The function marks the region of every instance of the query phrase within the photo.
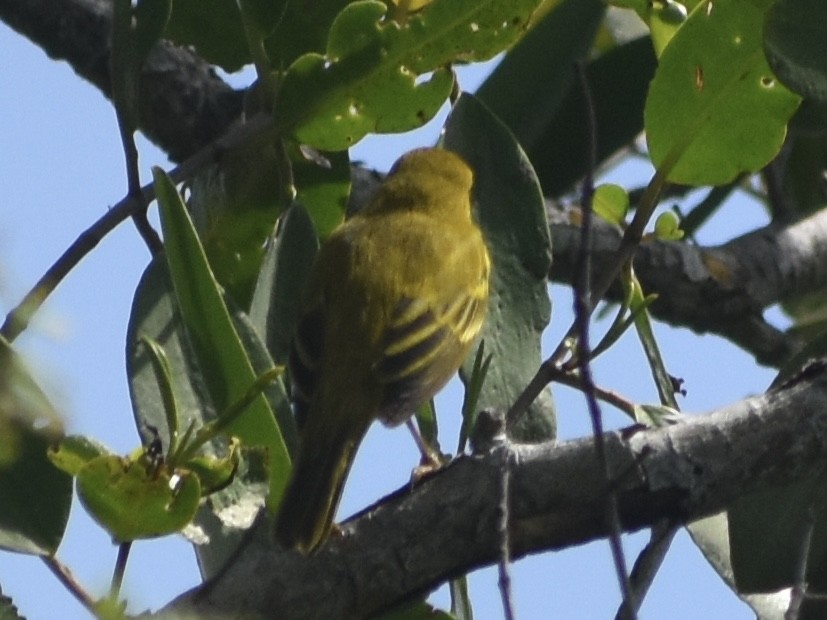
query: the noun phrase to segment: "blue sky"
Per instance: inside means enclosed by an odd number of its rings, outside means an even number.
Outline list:
[[[112,108],[94,87],[80,80],[66,64],[52,61],[33,45],[0,23],[0,46],[7,60],[0,65],[0,311],[5,314],[67,246],[125,193],[126,185],[121,149]],[[150,256],[130,222],[111,233],[64,281],[25,334],[15,343],[66,420],[69,432],[91,435],[121,454],[129,452],[140,443],[132,421],[124,367],[124,338],[133,291]],[[601,541],[583,547],[524,559],[513,566],[513,584],[518,618],[612,618],[620,599],[607,544]],[[685,379],[689,395],[680,402],[686,412],[702,412],[764,390],[774,375],[719,338],[655,326],[669,371]],[[727,590],[683,532],[678,538],[643,607],[640,618],[697,618],[737,620],[755,616]],[[176,536],[134,544],[124,584],[132,612],[157,607],[199,581],[191,546]],[[375,425],[361,448],[339,514],[348,515],[406,482],[418,456],[406,432]],[[89,617],[37,559],[0,551],[0,587],[30,620],[81,619]],[[76,503],[59,557],[96,597],[108,588],[117,549]],[[630,332],[594,366],[597,381],[643,403],[658,400],[640,346]],[[442,120],[438,119],[418,133],[367,140],[355,147],[352,157],[384,170],[405,150],[434,143]],[[740,196],[725,208],[699,242],[716,243],[765,221],[761,209]],[[566,388],[556,389],[561,439],[588,435],[590,428],[582,397]],[[477,619],[502,618],[495,570],[485,569],[471,576],[471,592]],[[443,444],[452,446],[458,430],[459,389],[453,384],[437,400]],[[565,288],[553,286],[553,321],[543,344],[550,351],[570,323],[570,296]],[[162,153],[140,138],[141,170],[145,182],[151,165],[169,166]],[[645,166],[628,166],[609,175],[613,181],[629,185],[646,179]],[[486,70],[477,68],[462,74],[462,87],[473,92]],[[639,533],[624,539],[630,564],[647,537]],[[606,409],[607,426],[628,424],[622,416]],[[442,590],[432,600],[447,607],[447,595]]]

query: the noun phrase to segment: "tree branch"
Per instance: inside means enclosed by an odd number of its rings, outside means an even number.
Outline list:
[[[688,244],[653,242],[643,244],[635,258],[635,270],[647,291],[660,294],[651,311],[656,318],[675,325],[687,326],[699,333],[718,333],[753,354],[760,363],[778,367],[800,348],[801,342],[768,324],[762,317],[763,309],[790,296],[823,288],[827,282],[827,262],[822,255],[827,247],[827,214],[818,213],[803,222],[785,227],[768,227],[715,248],[699,248]],[[221,134],[241,115],[242,96],[216,76],[211,66],[193,52],[162,42],[152,53],[142,74],[140,128],[177,162],[195,152]],[[109,0],[0,0],[0,19],[41,47],[52,58],[68,61],[75,71],[109,96],[109,40],[111,4]],[[550,207],[554,248],[553,280],[571,284],[578,234],[567,213]],[[594,234],[595,270],[614,260],[620,237],[618,231],[598,224]]]
[[[496,449],[489,454],[462,457],[412,489],[403,488],[343,525],[343,535],[325,545],[316,555],[305,557],[295,552],[277,553],[266,544],[266,522],[259,533],[259,544],[249,544],[222,575],[173,602],[167,611],[196,611],[202,614],[226,612],[256,618],[363,617],[427,592],[449,578],[498,560],[497,514],[501,456]],[[634,531],[667,520],[683,523],[719,512],[738,497],[769,484],[785,484],[804,476],[827,459],[827,363],[819,360],[782,387],[703,416],[691,417],[673,426],[654,430],[635,427],[605,435],[608,462],[624,531]],[[586,543],[609,534],[604,515],[605,477],[595,458],[594,438],[555,444],[513,446],[510,535],[514,557]]]
[[[798,340],[767,323],[762,316],[763,310],[776,303],[807,292],[822,290],[827,284],[827,210],[822,210],[803,220],[789,225],[773,225],[751,232],[719,246],[701,247],[685,243],[650,241],[641,245],[634,261],[635,270],[647,293],[658,293],[658,299],[651,307],[652,314],[658,319],[674,325],[686,326],[700,333],[710,332],[723,336],[754,355],[759,363],[778,367],[802,346]],[[570,283],[574,277],[577,255],[579,224],[572,221],[571,212],[552,207],[548,210],[552,225],[554,260],[551,277],[554,281]],[[595,270],[599,270],[613,260],[622,235],[618,230],[602,222],[596,222],[593,245]]]
[[[141,76],[141,92],[139,126],[143,133],[167,153],[173,161],[180,161],[194,153],[226,131],[231,123],[241,115],[243,94],[234,90],[218,77],[210,65],[190,50],[163,41],[150,53]],[[98,88],[105,96],[110,97],[110,62],[111,0],[0,0],[0,19],[44,50],[53,59],[67,61],[78,74]]]

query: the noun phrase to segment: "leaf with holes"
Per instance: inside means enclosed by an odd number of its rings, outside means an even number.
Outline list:
[[[321,149],[342,150],[354,144],[369,132],[384,133],[405,131],[421,126],[435,115],[453,88],[453,73],[445,66],[453,62],[484,60],[509,47],[523,34],[539,0],[435,0],[417,12],[407,15],[403,23],[386,18],[387,6],[374,0],[361,0],[350,4],[337,16],[331,27],[325,54],[309,53],[298,58],[287,71],[280,94],[278,124],[283,131],[294,134],[299,141]]]
[[[664,50],[647,99],[644,121],[651,158],[654,164],[669,181],[691,185],[718,185],[727,183],[741,173],[761,169],[778,151],[786,134],[786,125],[801,100],[775,78],[763,54],[761,34],[765,11],[749,0],[731,0],[727,2],[703,2],[698,5]]]

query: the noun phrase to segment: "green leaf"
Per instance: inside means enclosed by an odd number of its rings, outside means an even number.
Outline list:
[[[472,364],[467,364],[465,368],[465,392],[462,407],[462,424],[460,430],[457,449],[457,455],[464,452],[467,442],[473,431],[480,411],[479,400],[492,359],[492,355],[485,352],[485,340],[480,341]]]
[[[592,48],[594,40],[605,11],[605,4],[600,0],[564,0],[555,7],[515,45],[477,91],[476,95],[502,121],[507,125],[525,150],[529,152],[548,126],[575,80],[575,63],[584,59]]]
[[[634,416],[637,423],[652,427],[661,427],[678,422],[681,418],[680,412],[674,408],[661,405],[650,405],[644,404],[634,406]]]
[[[805,99],[790,123],[790,133],[794,136],[785,143],[785,156],[778,161],[783,165],[784,174],[781,185],[784,189],[784,199],[780,201],[772,201],[766,206],[770,209],[773,219],[785,216],[780,211],[794,209],[798,218],[818,211],[824,207],[823,172],[827,166],[827,104]]]
[[[452,614],[459,620],[473,620],[473,609],[468,588],[468,579],[466,574],[456,579],[451,580],[449,584],[452,604],[451,607]]]
[[[445,128],[444,146],[463,157],[475,172],[474,197],[478,219],[492,258],[492,269],[488,315],[481,336],[492,359],[479,399],[479,408],[507,410],[534,375],[541,362],[540,349],[542,333],[549,321],[551,307],[548,295],[547,278],[551,263],[551,242],[544,203],[538,182],[529,162],[509,131],[486,107],[471,95],[463,94],[453,109]],[[523,417],[513,434],[520,441],[540,441],[552,438],[557,430],[550,391],[545,389]],[[464,381],[471,375],[472,355],[463,368]]]
[[[93,439],[83,436],[73,435],[65,438],[56,446],[50,447],[47,454],[48,458],[56,467],[72,476],[76,476],[88,462],[98,457],[112,454],[105,446]]]
[[[237,442],[232,442],[229,453],[226,457],[217,457],[205,455],[197,456],[190,460],[184,466],[198,476],[203,494],[205,496],[227,487],[231,482],[240,462],[239,446]]]
[[[594,213],[610,224],[616,225],[620,225],[624,223],[629,206],[629,197],[624,187],[613,184],[603,184],[598,186],[595,190],[592,202],[592,206]]]
[[[660,55],[687,18],[689,10],[685,3],[677,2],[673,0],[665,0],[658,2],[651,2],[647,8],[647,16],[646,20],[650,28],[653,44],[657,54]]]
[[[628,279],[624,279],[623,285],[630,304],[630,308],[637,335],[645,353],[659,397],[661,403],[674,410],[679,409],[675,396],[676,388],[671,375],[667,372],[653,328],[647,307],[652,303],[652,299],[644,296],[642,288],[632,269]]]
[[[436,608],[424,601],[417,601],[409,603],[405,603],[394,609],[375,616],[375,620],[452,620],[456,617],[445,611]]]
[[[728,512],[729,533],[732,564],[736,582],[741,592],[768,592],[791,586],[797,582],[801,559],[803,541],[809,527],[813,527],[808,553],[807,571],[805,577],[810,593],[827,593],[827,490],[823,475],[815,473],[806,479],[784,487],[765,489],[745,496],[736,501]]]
[[[778,152],[786,134],[786,124],[798,106],[800,98],[792,93],[775,78],[764,57],[761,36],[764,12],[748,0],[731,0],[727,2],[703,2],[695,9],[664,51],[647,99],[644,119],[652,162],[670,181],[690,185],[718,185],[728,183],[740,173],[759,170]]]
[[[311,53],[299,57],[287,71],[280,94],[278,123],[283,132],[292,134],[301,142],[317,148],[335,151],[348,148],[370,132],[382,133],[406,131],[422,125],[434,116],[453,88],[453,73],[444,67],[452,62],[488,59],[512,44],[522,35],[539,0],[435,0],[419,11],[409,15],[404,25],[384,18],[388,6],[374,0],[359,0],[349,4],[336,18],[331,27],[325,54]],[[416,80],[430,72],[431,76],[423,81]]]
[[[326,239],[333,230],[343,222],[351,186],[350,160],[346,151],[335,153],[318,153],[319,159],[325,162],[324,166],[305,158],[294,158],[292,166],[295,184],[297,190],[296,201],[306,209],[316,227],[317,235],[321,240]]]
[[[0,468],[13,463],[17,452],[15,448],[17,432],[24,430],[33,431],[49,440],[58,440],[63,434],[63,424],[61,418],[28,370],[25,364],[5,338],[0,335]]]
[[[112,14],[112,37],[110,61],[111,65],[111,85],[113,102],[125,121],[129,132],[134,131],[137,126],[138,80],[138,65],[135,49],[135,40],[133,34],[133,17],[131,0],[114,0]]]
[[[13,603],[12,599],[2,594],[2,590],[0,587],[0,620],[26,620],[22,615],[20,615],[16,607]]]
[[[284,0],[273,2],[269,0],[256,0],[255,4],[281,9],[270,31],[271,33],[265,41],[265,47],[274,66],[287,67],[301,55],[310,52],[324,53],[328,32],[336,16],[351,0],[315,0],[311,2],[288,2]]]
[[[319,241],[313,224],[306,210],[299,204],[294,204],[284,215],[275,235],[269,244],[255,290],[251,306],[250,321],[266,344],[267,348],[276,364],[286,364],[298,316],[306,278],[319,247]]]
[[[783,618],[788,602],[782,597],[778,597],[776,593],[764,594],[745,594],[737,591],[732,569],[730,553],[730,539],[726,513],[720,513],[691,523],[687,527],[693,541],[699,548],[707,560],[730,588],[746,603],[755,611],[758,618]]]
[[[199,55],[209,62],[218,65],[228,72],[234,72],[251,62],[251,58],[237,0],[174,0],[172,7],[172,13],[164,36],[179,45],[195,47]]]
[[[127,373],[137,427],[156,426],[165,447],[170,445],[163,402],[158,384],[145,348],[138,345],[141,335],[149,336],[163,347],[173,376],[172,387],[179,414],[178,427],[183,432],[190,428],[198,430],[217,416],[217,408],[207,387],[198,359],[183,323],[176,301],[166,262],[163,255],[149,265],[137,287],[127,330]],[[234,502],[244,501],[246,505],[263,506],[267,493],[267,483],[257,479],[252,482],[237,474],[229,487],[211,496],[196,518],[196,523],[205,533],[208,540],[201,540],[195,547],[204,576],[212,575],[221,568],[243,539],[246,523],[223,519],[221,511],[226,508],[228,512],[240,509]],[[258,376],[275,365],[248,319],[232,305],[234,326],[240,335]],[[297,439],[290,405],[282,383],[278,380],[264,391],[275,412],[289,449],[294,449]],[[217,442],[205,446],[202,452],[207,456],[227,455],[226,443]],[[241,468],[247,467],[244,462],[250,451],[243,450]]]
[[[191,521],[197,509],[201,496],[201,489],[198,476],[184,470],[178,470],[172,475],[163,467],[157,469],[144,459],[126,459],[113,455],[103,455],[88,462],[77,475],[77,488],[79,498],[94,519],[119,542],[162,536],[179,531]]]
[[[420,405],[415,414],[418,431],[424,443],[438,453],[441,452],[438,439],[438,421],[433,401],[433,399]]]
[[[674,211],[665,211],[658,215],[655,222],[654,232],[658,240],[665,241],[676,241],[682,239],[684,234],[680,226],[680,220]]]
[[[297,16],[288,13],[293,3],[288,0],[239,0],[238,4],[241,11],[256,30],[258,35],[266,35],[272,32],[279,24],[292,23]],[[314,6],[308,6],[308,3],[300,3],[308,10],[318,9]],[[312,5],[320,4],[315,1]]]
[[[139,0],[134,10],[135,16],[135,53],[139,70],[154,45],[159,41],[165,30],[171,15],[172,5],[172,0]]]
[[[155,168],[153,172],[164,234],[166,253],[176,297],[184,324],[198,358],[199,364],[216,409],[224,410],[242,397],[256,380],[257,374],[235,328],[186,210],[175,187],[162,170]],[[229,427],[228,432],[239,437],[246,446],[262,446],[267,448],[271,474],[268,504],[273,510],[278,505],[290,470],[290,459],[284,439],[267,400],[262,394]]]
[[[134,8],[131,0],[115,0],[113,4],[113,22],[111,52],[111,67],[112,99],[126,122],[129,132],[134,131],[138,123],[138,118],[140,73],[145,60],[152,48],[162,35],[170,16],[171,0],[141,0]]]
[[[216,416],[216,409],[202,375],[196,354],[185,329],[175,298],[166,260],[160,257],[151,262],[142,276],[136,289],[127,329],[126,344],[126,357],[127,373],[136,425],[139,429],[151,426],[157,429],[164,447],[171,444],[170,430],[167,425],[166,409],[161,387],[158,383],[150,353],[140,341],[144,338],[149,338],[161,347],[170,367],[171,386],[179,417],[176,424],[181,433],[192,427],[200,427]]]
[[[594,103],[597,143],[597,165],[602,164],[618,150],[630,144],[643,129],[643,109],[648,88],[656,67],[656,62],[649,37],[643,37],[614,48],[586,66],[586,75]],[[584,177],[590,166],[589,141],[582,88],[574,83],[569,88],[558,112],[536,140],[533,147],[527,150],[546,196],[557,196],[570,189],[575,182]]]
[[[827,4],[820,0],[777,0],[768,12],[764,28],[764,48],[770,65],[779,79],[792,90],[805,98],[821,101],[827,101],[827,35]]]
[[[61,541],[68,518],[72,495],[71,478],[51,464],[47,457],[47,450],[50,444],[62,437],[63,429],[60,418],[19,357],[5,339],[0,337],[0,499],[0,548],[23,553],[46,555],[54,553]]]
[[[244,145],[226,154],[219,163],[204,170],[193,179],[188,206],[214,275],[220,284],[242,308],[248,308],[264,253],[264,245],[285,205],[281,203],[282,190],[278,146],[271,141],[263,143]]]
[[[14,460],[0,468],[0,548],[27,554],[50,555],[56,551],[62,539],[68,519],[72,496],[72,486],[71,477],[53,466],[47,457],[48,440],[31,429],[16,429],[18,443]]]
[[[119,598],[116,593],[112,592],[100,599],[96,600],[94,605],[95,617],[99,620],[129,620],[126,611],[127,601]]]

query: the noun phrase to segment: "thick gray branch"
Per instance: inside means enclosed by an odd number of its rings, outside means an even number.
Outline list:
[[[497,519],[503,446],[486,455],[461,458],[414,489],[402,489],[344,526],[344,535],[328,544],[316,555],[308,558],[295,553],[277,553],[263,544],[250,544],[224,573],[212,583],[184,596],[171,607],[207,613],[232,612],[232,617],[277,618],[362,617],[429,590],[451,577],[497,560]],[[612,484],[618,495],[621,522],[625,532],[647,527],[665,519],[686,522],[721,511],[736,498],[766,484],[782,484],[802,477],[827,459],[827,370],[821,361],[779,389],[664,429],[633,428],[606,435]],[[564,548],[607,536],[604,503],[607,486],[596,461],[592,438],[552,445],[514,446],[510,506],[511,537],[515,558],[531,552]]]
[[[753,354],[760,363],[778,367],[799,349],[801,343],[768,324],[761,315],[767,307],[800,294],[824,289],[827,284],[827,210],[822,210],[799,222],[789,225],[771,225],[737,238],[721,246],[701,247],[685,243],[647,242],[640,247],[634,262],[636,272],[647,293],[656,293],[660,296],[652,307],[654,316],[669,323],[689,327],[698,332],[712,332],[727,338]],[[579,228],[570,222],[568,213],[552,208],[550,212],[554,247],[554,262],[551,275],[553,280],[570,283],[577,257],[579,238]],[[594,233],[594,262],[596,271],[613,261],[620,241],[620,232],[601,222]]]
[[[141,91],[140,129],[175,161],[183,160],[222,134],[241,113],[242,94],[232,89],[216,75],[211,66],[192,51],[161,42],[150,55],[142,74]],[[80,76],[89,81],[108,97],[110,92],[109,45],[111,25],[111,0],[0,0],[0,19],[44,50],[53,60],[66,60]]]

